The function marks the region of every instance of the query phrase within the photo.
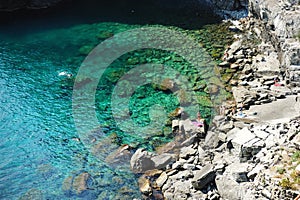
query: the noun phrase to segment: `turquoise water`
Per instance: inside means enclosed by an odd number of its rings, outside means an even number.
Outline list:
[[[120,32],[144,26],[143,24],[109,22],[94,22],[98,19],[94,17],[90,20],[73,20],[60,21],[59,25],[51,24],[44,27],[45,21],[36,21],[28,28],[30,20],[14,25],[6,25],[0,32],[0,133],[1,137],[0,146],[0,199],[131,199],[140,197],[137,184],[137,176],[131,173],[128,166],[128,162],[123,162],[117,166],[109,164],[103,160],[122,144],[128,144],[135,148],[144,147],[150,150],[172,139],[170,127],[165,125],[159,133],[150,137],[129,136],[117,127],[111,114],[110,101],[111,93],[117,81],[126,71],[130,70],[132,65],[150,63],[169,64],[186,74],[191,73],[192,66],[177,55],[167,52],[156,50],[145,50],[133,52],[123,55],[110,66],[106,72],[105,79],[100,80],[96,94],[96,106],[97,116],[102,128],[100,132],[95,132],[95,137],[100,144],[93,149],[89,149],[79,140],[80,136],[76,130],[72,113],[72,91],[75,78],[81,64],[89,51],[98,44],[108,38]],[[158,102],[164,105],[168,114],[179,106],[178,100],[173,93],[157,89],[152,84],[137,88],[130,101],[130,108],[133,120],[142,126],[149,124],[149,108]],[[84,172],[88,172],[91,176],[88,181],[88,189],[82,193],[78,193],[73,189],[68,188],[68,180],[73,180]],[[204,116],[209,118],[211,114],[211,108],[206,101],[198,108]],[[200,88],[196,93],[203,98],[209,98],[208,94]],[[72,78],[58,75],[62,72],[73,74]],[[23,27],[27,23],[27,30]],[[176,26],[172,28],[179,30]]]

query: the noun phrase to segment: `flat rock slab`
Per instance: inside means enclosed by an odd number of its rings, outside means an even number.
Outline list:
[[[280,65],[278,58],[276,53],[272,53],[268,56],[263,56],[264,58],[264,60],[260,60],[259,62],[255,62],[254,65],[257,66],[257,73],[259,73],[263,75],[265,74],[270,75],[274,75],[279,73],[280,71],[279,67]]]
[[[236,134],[232,136],[233,140],[232,138],[232,143],[234,148],[239,151],[241,150],[241,146],[246,143],[255,138],[256,136],[252,133],[251,132],[248,128],[244,127],[246,128],[244,128],[236,133]]]
[[[282,123],[286,123],[290,121],[292,119],[296,117],[300,116],[300,98],[297,102],[296,99],[297,95],[290,95],[292,96],[288,96],[284,99],[279,99],[276,101],[267,104],[251,106],[249,110],[249,113],[257,113],[256,118],[257,118],[259,122],[264,122],[273,124]]]

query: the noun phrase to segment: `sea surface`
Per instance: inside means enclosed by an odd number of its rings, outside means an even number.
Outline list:
[[[167,64],[186,76],[194,77],[194,89],[203,101],[199,102],[199,109],[194,111],[195,116],[199,110],[204,117],[210,118],[211,112],[211,105],[209,105],[209,93],[200,85],[195,85],[201,78],[199,70],[195,70],[191,64],[177,54],[157,49],[148,49],[132,51],[122,55],[109,66],[100,80],[95,93],[95,105],[96,115],[102,130],[94,131],[94,138],[90,138],[96,145],[92,148],[88,147],[78,133],[74,120],[72,103],[73,87],[79,69],[90,51],[100,43],[125,31],[145,27],[155,27],[166,28],[187,34],[193,35],[205,25],[219,22],[218,18],[213,15],[210,10],[202,6],[196,6],[196,1],[187,1],[184,5],[179,1],[111,1],[104,3],[89,0],[84,4],[76,3],[63,5],[59,8],[39,11],[19,11],[15,13],[1,13],[0,28],[0,179],[0,199],[48,199],[52,200],[71,199],[126,199],[141,198],[137,181],[139,175],[133,174],[130,170],[127,162],[123,162],[117,166],[107,162],[106,158],[122,145],[129,144],[134,149],[142,147],[154,152],[157,147],[173,139],[170,124],[166,124],[160,131],[152,135],[143,133],[132,135],[119,128],[112,115],[111,102],[112,92],[118,81],[124,74],[138,65],[148,63]],[[151,84],[138,87],[130,99],[128,107],[133,121],[141,126],[147,126],[150,122],[149,111],[157,104],[162,105],[167,113],[174,111],[180,104],[174,93]],[[90,174],[87,183],[88,188],[82,192],[77,190],[74,182],[85,172]]]

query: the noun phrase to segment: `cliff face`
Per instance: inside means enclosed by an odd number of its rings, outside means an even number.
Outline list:
[[[9,0],[5,1],[0,1],[0,11],[11,11],[19,9],[37,9],[46,8],[54,5],[58,3],[67,0]]]
[[[285,74],[285,78],[290,86],[293,87],[294,93],[300,92],[300,44],[299,40],[300,30],[300,0],[284,0],[280,1],[276,0],[249,0],[249,9],[250,15],[254,15],[262,21],[264,25],[264,37],[265,41],[268,41],[274,45],[277,49],[278,54],[281,66],[281,71]]]
[[[246,17],[248,13],[248,0],[204,0],[207,2],[212,6],[217,14],[226,19],[230,18],[231,19],[238,19],[244,17]],[[204,1],[202,0],[197,0],[200,1]]]
[[[225,10],[233,11],[236,10],[247,9],[248,4],[248,0],[210,0],[214,6],[215,5],[218,9]]]

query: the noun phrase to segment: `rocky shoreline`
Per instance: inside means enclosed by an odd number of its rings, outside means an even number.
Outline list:
[[[146,199],[207,199],[211,200],[224,199],[232,200],[245,199],[300,199],[300,149],[299,120],[300,113],[298,68],[300,69],[300,42],[289,30],[299,30],[300,4],[289,4],[288,10],[285,3],[277,3],[277,15],[271,12],[265,13],[267,5],[271,5],[272,1],[266,1],[255,8],[250,1],[251,11],[249,17],[234,21],[230,28],[237,32],[236,36],[237,40],[225,51],[223,61],[219,66],[222,69],[235,69],[239,79],[229,79],[228,84],[232,87],[232,91],[235,101],[224,102],[220,109],[220,115],[215,116],[208,132],[204,132],[194,127],[189,119],[173,121],[173,129],[179,135],[172,144],[168,144],[159,155],[150,153],[140,149],[131,157],[131,166],[133,170],[143,174],[139,180],[140,189]],[[294,23],[288,23],[291,9],[295,15],[293,15]],[[275,29],[270,32],[269,27]]]

